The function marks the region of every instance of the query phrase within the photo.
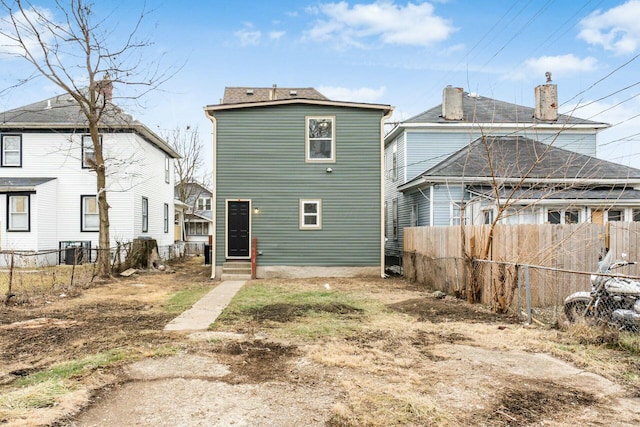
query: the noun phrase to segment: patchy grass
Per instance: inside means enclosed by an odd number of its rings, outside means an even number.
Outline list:
[[[179,291],[170,296],[162,305],[166,312],[173,314],[178,314],[183,312],[189,308],[210,291],[213,288],[209,286],[198,286]]]
[[[214,324],[214,329],[251,332],[259,327],[270,329],[270,333],[283,337],[296,337],[308,340],[345,335],[361,329],[363,319],[378,315],[387,310],[382,304],[343,292],[324,290],[306,290],[303,285],[276,286],[257,283],[244,286]]]
[[[29,386],[36,385],[40,383],[49,382],[53,383],[71,378],[75,376],[85,375],[96,369],[109,366],[119,362],[127,358],[127,353],[123,351],[115,350],[107,352],[91,355],[81,359],[54,365],[47,369],[27,376],[16,381],[16,386]]]

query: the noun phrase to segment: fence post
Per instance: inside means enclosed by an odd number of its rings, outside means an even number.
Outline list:
[[[515,269],[516,269],[517,289],[517,311],[518,319],[521,319],[522,311],[522,281],[523,271],[520,267],[520,265],[516,264]]]
[[[14,266],[14,257],[15,253],[11,252],[10,264],[9,277],[7,296],[5,301],[8,303],[9,299],[12,295],[12,285]]]
[[[527,324],[531,325],[532,321],[532,317],[531,296],[530,282],[529,273],[529,266],[525,264],[524,268],[525,288],[526,297],[527,319]]]

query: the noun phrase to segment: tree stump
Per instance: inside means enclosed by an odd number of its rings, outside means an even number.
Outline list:
[[[149,269],[155,267],[159,259],[157,240],[153,239],[134,239],[128,258],[125,262],[126,268]]]

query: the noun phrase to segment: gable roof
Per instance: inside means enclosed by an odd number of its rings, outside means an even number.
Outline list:
[[[75,100],[69,94],[63,94],[10,110],[0,112],[0,130],[78,130],[82,131],[88,129],[88,121]],[[124,112],[121,108],[109,101],[100,123],[101,131],[106,132],[134,132],[173,158],[181,157],[175,150],[160,137],[143,124]]]
[[[640,170],[560,148],[520,136],[485,136],[477,139],[399,188],[404,190],[430,182],[488,182],[495,177],[502,182],[507,181],[549,182],[620,183],[640,183]]]
[[[279,88],[274,85],[274,87],[268,88],[236,87],[225,87],[224,96],[222,102],[224,104],[231,104],[253,102],[258,102],[287,99],[306,99],[329,100],[314,88]]]

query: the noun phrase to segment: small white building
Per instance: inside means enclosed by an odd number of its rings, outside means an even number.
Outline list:
[[[88,132],[87,122],[74,98],[66,94],[0,113],[0,250],[30,251],[34,252],[59,251],[50,256],[49,262],[65,262],[65,248],[82,247],[84,256],[95,260],[95,250],[98,246],[98,215],[96,174],[89,166],[94,157],[93,145]],[[110,238],[112,248],[119,242],[129,242],[136,238],[151,238],[157,241],[161,251],[174,243],[174,160],[180,157],[165,141],[143,124],[132,118],[111,102],[109,97],[109,104],[101,123],[101,133],[107,178],[107,199],[109,204]]]

